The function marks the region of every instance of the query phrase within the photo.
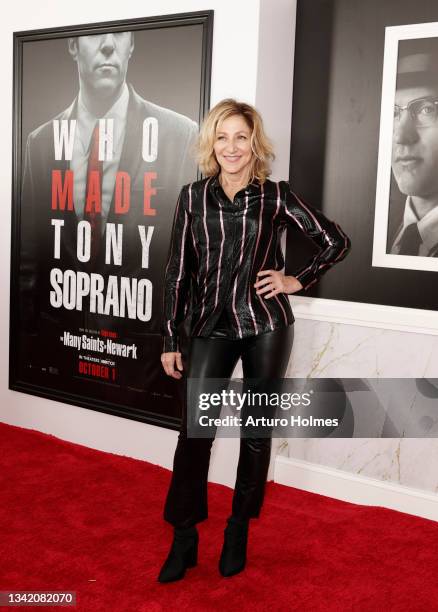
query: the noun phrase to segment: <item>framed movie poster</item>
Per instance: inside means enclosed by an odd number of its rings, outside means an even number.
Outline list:
[[[11,298],[10,385],[12,389],[158,425],[178,428],[183,395],[179,382],[165,375],[161,362],[162,342],[161,331],[163,283],[174,213],[181,186],[198,178],[193,149],[200,122],[209,105],[213,11],[14,33],[14,121]]]
[[[438,88],[438,6],[435,0],[368,0],[298,0],[294,74],[290,168],[290,183],[301,196],[340,224],[352,241],[351,252],[343,265],[326,275],[303,295],[354,302],[429,310],[438,309],[438,185],[436,168],[438,160]],[[287,237],[286,270],[296,269],[301,263],[299,257],[308,257],[314,248],[297,232]]]

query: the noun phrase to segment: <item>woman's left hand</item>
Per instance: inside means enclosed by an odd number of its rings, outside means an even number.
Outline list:
[[[303,288],[303,286],[297,278],[293,276],[286,276],[281,272],[274,270],[263,270],[256,273],[259,278],[254,285],[257,294],[264,294],[265,299],[272,297],[277,294],[282,292],[287,294],[294,293]]]

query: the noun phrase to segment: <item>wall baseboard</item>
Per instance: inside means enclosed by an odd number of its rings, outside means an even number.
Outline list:
[[[438,335],[438,311],[408,308],[365,303],[359,303],[337,300],[290,295],[289,299],[296,319],[307,319],[345,324],[387,329],[397,331],[434,335]]]
[[[280,484],[323,495],[355,504],[380,506],[428,519],[438,521],[438,495],[428,492],[389,482],[349,473],[332,468],[296,459],[281,456],[277,456],[275,460],[274,473],[274,481]]]

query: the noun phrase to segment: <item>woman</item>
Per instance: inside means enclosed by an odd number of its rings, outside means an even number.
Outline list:
[[[176,208],[165,280],[162,365],[167,375],[180,379],[184,370],[190,380],[195,379],[195,392],[199,394],[209,378],[230,378],[237,362],[241,357],[244,379],[255,378],[266,380],[284,377],[292,348],[294,319],[287,295],[309,287],[336,262],[342,261],[350,248],[350,240],[338,225],[299,198],[285,181],[275,182],[268,180],[269,164],[274,155],[257,111],[247,104],[226,98],[212,109],[202,125],[198,143],[198,161],[206,178],[183,187]],[[157,579],[162,583],[183,578],[187,568],[197,565],[198,534],[195,524],[207,518],[207,480],[212,438],[187,437],[187,422],[197,422],[196,404],[185,407],[174,460],[173,473],[163,516],[174,528],[173,544]],[[271,449],[271,438],[250,438],[241,436],[239,460],[231,513],[224,534],[224,543],[218,568],[223,576],[233,576],[245,567],[249,519],[258,517],[262,506]],[[290,277],[280,272],[284,265],[280,242],[280,234],[288,225],[297,226],[320,246],[320,251]],[[187,313],[191,298],[192,310],[189,346],[184,367],[177,330]]]

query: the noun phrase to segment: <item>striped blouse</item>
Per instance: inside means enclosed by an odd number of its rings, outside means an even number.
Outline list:
[[[284,292],[267,299],[261,294],[257,295],[254,286],[259,270],[282,270],[285,264],[281,247],[281,235],[288,225],[297,226],[319,246],[320,250],[294,274],[306,290],[313,285],[330,267],[344,259],[351,246],[350,240],[337,223],[329,219],[320,211],[303,202],[291,189],[286,181],[274,182],[268,179],[261,185],[257,180],[238,192],[231,203],[215,175],[184,186],[180,193],[175,212],[165,275],[162,330],[163,340],[163,352],[179,351],[178,327],[191,309],[191,336],[209,337],[224,310],[230,323],[229,338],[241,338],[258,334],[292,324],[294,319],[288,296]]]

